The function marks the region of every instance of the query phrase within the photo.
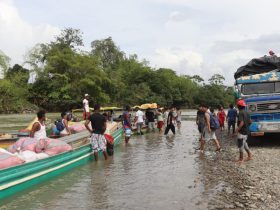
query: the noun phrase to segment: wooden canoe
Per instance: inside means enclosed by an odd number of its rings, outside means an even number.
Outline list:
[[[0,200],[15,194],[20,191],[24,190],[60,174],[74,167],[85,163],[92,159],[92,151],[91,146],[89,142],[89,135],[88,131],[83,131],[83,132],[60,138],[62,140],[73,146],[73,150],[68,152],[63,153],[43,159],[37,161],[31,162],[0,170]],[[117,146],[122,140],[123,130],[121,127],[119,129],[115,130],[112,134],[115,140],[113,145]]]

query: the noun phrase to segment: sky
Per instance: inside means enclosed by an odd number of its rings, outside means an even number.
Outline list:
[[[180,75],[192,75],[197,74],[207,80],[215,73],[222,74],[226,79],[226,84],[230,85],[234,83],[233,75],[237,68],[245,64],[253,58],[265,55],[272,48],[277,55],[280,48],[280,27],[278,27],[280,0],[147,0],[50,0],[46,1],[40,0],[0,0],[0,50],[11,58],[11,65],[17,63],[22,64],[28,52],[35,44],[49,42],[65,28],[70,27],[80,29],[83,33],[85,48],[90,50],[90,43],[95,40],[112,37],[118,47],[128,55],[137,54],[140,59],[144,59],[150,62],[150,66],[157,68],[165,67],[173,69]]]

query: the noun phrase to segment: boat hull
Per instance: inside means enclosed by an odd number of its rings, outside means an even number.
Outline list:
[[[44,159],[36,161],[13,167],[5,169],[0,171],[0,199],[4,199],[33,186],[58,175],[80,165],[84,164],[93,159],[91,145],[87,144],[82,146],[71,151],[54,156]],[[115,140],[114,145],[117,146],[122,140],[122,136],[123,130],[119,129],[112,134]]]

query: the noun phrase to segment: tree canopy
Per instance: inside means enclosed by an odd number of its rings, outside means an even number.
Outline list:
[[[95,103],[106,105],[122,106],[127,104],[132,105],[137,105],[154,102],[164,106],[168,106],[172,104],[183,107],[190,108],[196,107],[199,103],[206,103],[212,106],[226,105],[233,102],[233,92],[232,88],[224,86],[224,76],[217,74],[213,75],[209,80],[209,84],[205,84],[203,78],[198,75],[177,75],[174,70],[166,68],[155,69],[149,66],[148,62],[144,60],[140,61],[136,55],[126,55],[115,43],[111,37],[99,40],[92,41],[90,51],[82,51],[80,47],[83,46],[82,34],[79,29],[66,28],[56,37],[54,42],[37,44],[29,53],[24,64],[28,64],[29,70],[17,64],[9,68],[6,63],[1,60],[7,57],[0,56],[0,65],[5,67],[5,78],[0,81],[1,90],[0,101],[0,112],[15,111],[19,112],[26,106],[35,105],[46,109],[50,111],[55,111],[68,110],[74,108],[80,108],[83,96],[86,92],[91,95],[91,106]],[[29,73],[36,75],[35,79],[32,83],[28,83]],[[12,105],[9,109],[8,104]],[[14,104],[15,108],[11,108]]]

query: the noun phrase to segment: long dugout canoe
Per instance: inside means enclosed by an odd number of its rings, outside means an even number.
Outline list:
[[[22,191],[35,185],[51,178],[69,170],[74,167],[84,164],[93,159],[91,146],[88,140],[89,136],[88,130],[80,133],[75,134],[65,137],[59,139],[62,140],[73,146],[73,150],[68,152],[63,153],[40,160],[19,165],[1,170],[0,171],[0,200],[15,194],[20,191]],[[114,138],[114,146],[117,146],[122,141],[123,130],[124,129],[120,128],[112,133],[112,135]]]

